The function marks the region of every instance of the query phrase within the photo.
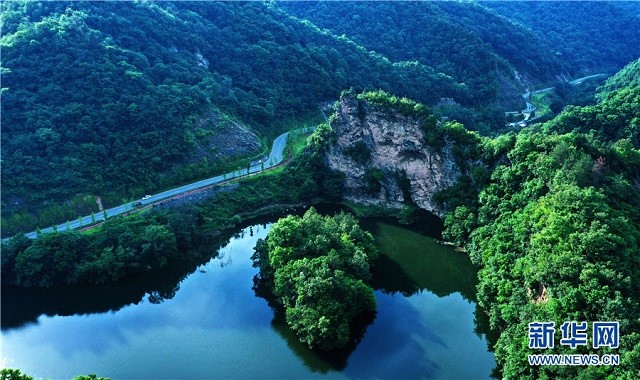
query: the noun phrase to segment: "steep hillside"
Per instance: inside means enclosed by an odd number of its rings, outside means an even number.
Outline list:
[[[551,81],[564,73],[563,64],[539,38],[528,30],[481,6],[470,3],[445,2],[441,3],[422,2],[402,3],[387,2],[371,3],[348,2],[339,4],[331,3],[296,2],[281,4],[285,9],[301,18],[308,19],[322,28],[327,28],[338,34],[345,34],[364,46],[394,59],[413,60],[429,65],[466,83],[479,103],[489,104],[499,99],[504,104],[509,104],[512,95],[528,84]]]
[[[501,332],[495,351],[501,375],[507,378],[632,378],[637,374],[640,353],[639,314],[640,287],[635,279],[640,275],[640,177],[640,151],[623,135],[629,126],[625,106],[610,106],[611,92],[590,112],[595,120],[609,120],[609,134],[592,133],[592,128],[557,130],[527,129],[492,139],[480,137],[457,124],[437,124],[427,108],[407,99],[398,98],[381,92],[344,95],[331,122],[333,139],[325,155],[328,166],[345,174],[343,193],[350,202],[394,208],[403,220],[418,208],[444,215],[444,238],[464,248],[479,269],[478,301],[489,314],[492,327]],[[563,343],[544,350],[528,349],[527,324],[533,321],[554,321],[557,331],[565,321],[615,321],[620,322],[620,347],[613,349],[594,349],[591,344],[572,348]],[[619,354],[620,366],[530,366],[527,355],[540,354]],[[562,114],[550,123],[561,126],[568,121]],[[618,92],[636,92],[631,88],[619,88]],[[620,75],[630,76],[631,66]]]
[[[481,137],[465,129],[458,123],[439,123],[427,107],[404,98],[399,98],[380,91],[357,94],[347,93],[342,95],[335,114],[331,118],[334,142],[329,147],[326,157],[328,167],[345,174],[344,193],[345,198],[355,203],[380,206],[409,211],[419,208],[441,216],[444,212],[443,205],[434,198],[436,194],[454,185],[461,174],[469,172],[471,160],[477,160],[480,150]]]
[[[491,166],[497,165],[488,179],[473,186],[466,186],[466,193],[445,190],[443,198],[450,206],[445,219],[445,238],[465,247],[474,263],[479,266],[478,301],[489,313],[492,326],[502,331],[495,350],[504,378],[635,378],[640,370],[640,319],[640,288],[635,280],[640,274],[640,153],[638,142],[638,87],[624,86],[606,93],[596,106],[569,108],[545,125],[498,138],[485,145],[485,156]],[[574,348],[561,343],[550,349],[528,349],[526,332],[531,321],[554,321],[556,328],[569,321],[615,321],[620,323],[620,347],[615,349],[595,349],[591,344]],[[619,366],[530,366],[527,355],[538,354],[619,354]],[[633,63],[606,85],[613,88],[620,84],[620,77],[635,77]],[[475,199],[468,199],[468,193],[477,193]]]
[[[15,1],[2,3],[2,130],[3,161],[2,180],[3,233],[9,234],[61,222],[98,209],[97,196],[107,207],[151,192],[210,175],[233,162],[259,155],[270,138],[290,127],[293,120],[317,116],[319,105],[337,99],[343,89],[382,90],[430,105],[436,115],[464,122],[467,127],[490,135],[506,125],[502,106],[522,107],[521,91],[528,85],[552,81],[566,73],[605,69],[638,53],[633,6],[615,7],[605,4],[585,15],[564,20],[542,15],[541,20],[563,24],[549,40],[524,22],[524,15],[503,13],[505,18],[483,5],[468,3],[269,3],[247,2],[41,2]],[[566,58],[579,53],[583,61],[594,62],[589,68]],[[568,17],[572,5],[548,5]],[[574,32],[588,22],[587,34]],[[555,34],[566,32],[565,45]],[[603,36],[596,45],[592,36]],[[525,27],[511,22],[520,19]]]
[[[640,87],[640,57],[626,66],[616,74],[608,79],[599,91],[598,98],[602,99],[612,92],[620,89],[629,88],[631,89]]]
[[[79,212],[98,211],[93,196],[102,196],[105,206],[171,185],[210,174],[235,156],[231,154],[220,155],[208,150],[224,151],[226,126],[236,125],[237,143],[248,148],[235,150],[236,157],[258,153],[256,132],[264,138],[280,133],[287,118],[317,113],[319,103],[338,98],[340,91],[351,86],[383,88],[433,104],[443,97],[451,97],[462,103],[469,104],[466,87],[420,63],[392,62],[349,41],[295,20],[281,11],[261,3],[133,3],[3,2],[2,71],[3,223],[13,215],[17,215],[2,233],[13,233],[75,218]]]
[[[597,3],[573,1],[560,2],[552,1],[483,2],[482,5],[493,9],[509,19],[516,21],[533,31],[538,37],[552,47],[556,56],[568,64],[567,68],[574,77],[605,71],[615,72],[640,55],[640,46],[637,42],[640,38],[640,4],[636,2],[602,2]]]
[[[640,59],[628,65],[615,75],[607,80],[596,97],[600,100],[596,105],[580,107],[572,106],[567,107],[554,119],[545,124],[545,131],[564,133],[572,131],[595,134],[605,141],[615,141],[624,139],[632,144],[635,148],[640,148]]]

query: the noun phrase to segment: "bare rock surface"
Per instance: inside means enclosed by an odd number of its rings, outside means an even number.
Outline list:
[[[329,167],[343,172],[346,176],[344,194],[347,199],[357,203],[382,205],[394,208],[401,207],[407,194],[418,207],[440,216],[444,213],[442,206],[433,201],[433,194],[452,185],[460,174],[460,170],[455,160],[449,142],[442,147],[435,148],[426,144],[420,124],[416,118],[399,113],[379,105],[359,100],[354,96],[345,96],[340,101],[336,117],[331,125],[336,135],[336,141],[329,149],[326,157]],[[365,144],[370,154],[368,160],[354,159],[348,152],[357,142],[360,147]],[[367,185],[368,176],[374,171],[381,171],[384,175],[380,182],[379,191],[373,191]]]
[[[263,148],[259,137],[251,128],[216,111],[211,111],[196,121],[194,130],[189,132],[195,148],[192,155],[188,160],[190,162],[195,162],[205,158],[211,161],[217,161],[223,159],[230,160],[257,154]]]

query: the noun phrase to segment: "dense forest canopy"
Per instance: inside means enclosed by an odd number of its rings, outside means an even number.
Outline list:
[[[637,4],[597,3],[416,3],[276,4],[272,3],[28,2],[3,2],[2,62],[3,230],[15,233],[64,216],[69,200],[93,203],[92,196],[133,197],[211,172],[214,164],[187,171],[184,165],[195,146],[201,119],[210,114],[248,126],[265,140],[286,129],[286,119],[306,115],[350,87],[366,90],[357,97],[401,114],[419,116],[429,147],[455,145],[454,156],[463,173],[456,184],[435,197],[446,207],[444,238],[464,248],[479,269],[478,300],[501,335],[494,351],[504,378],[635,378],[640,370],[640,285],[640,111],[640,29]],[[92,232],[58,232],[31,240],[19,235],[2,246],[2,284],[35,287],[106,282],[189,259],[187,248],[207,231],[221,231],[276,205],[342,202],[343,174],[327,170],[323,155],[335,136],[329,124],[323,124],[308,138],[306,147],[282,169],[251,178],[196,205],[113,218]],[[257,247],[257,262],[284,307],[289,324],[310,347],[333,348],[349,339],[349,323],[360,313],[376,306],[367,281],[373,252],[370,235],[362,232],[351,217],[324,218],[311,211],[302,218],[287,218]],[[618,69],[635,58],[598,90],[595,105],[569,106],[545,123],[491,137],[468,131],[479,126],[438,119],[434,110],[446,102],[478,114],[504,114],[498,106],[504,93],[519,100],[524,86],[545,84],[558,78]],[[620,321],[619,367],[530,366],[527,362],[526,325],[533,321]],[[346,153],[364,163],[370,153],[357,143]],[[560,345],[545,353],[595,353],[591,346],[571,350]],[[324,290],[314,299],[302,273],[315,273],[310,280]],[[385,172],[371,174],[372,186],[379,185]],[[341,304],[326,294],[339,291]],[[215,136],[218,124],[206,132]]]
[[[288,216],[279,220],[272,228],[265,240],[259,240],[255,248],[254,262],[260,269],[260,281],[269,288],[285,310],[286,321],[299,338],[311,348],[326,350],[344,347],[352,338],[351,323],[362,313],[375,311],[376,303],[372,287],[367,284],[371,276],[370,268],[377,254],[372,235],[361,229],[353,215],[343,213],[333,216],[321,216],[312,208],[301,217]]]
[[[244,220],[252,218],[262,210],[278,210],[278,205],[288,205],[303,202],[307,204],[314,203],[321,199],[331,202],[339,202],[341,198],[340,190],[343,178],[340,174],[327,169],[322,162],[322,154],[330,139],[330,129],[326,124],[316,129],[305,144],[304,153],[293,158],[289,164],[280,171],[260,176],[249,177],[240,183],[213,190],[213,194],[197,204],[186,203],[180,206],[152,208],[143,212],[111,218],[102,224],[88,231],[57,231],[32,240],[19,234],[2,243],[1,265],[2,269],[2,285],[30,287],[45,287],[82,284],[101,284],[118,280],[126,276],[174,265],[182,265],[201,258],[197,249],[192,248],[204,240],[211,244],[211,231],[226,231],[234,228]],[[207,245],[206,254],[211,254],[211,248]]]
[[[98,209],[93,197],[100,196],[107,206],[181,183],[210,175],[242,156],[218,156],[210,161],[197,155],[202,146],[217,150],[216,142],[229,121],[253,129],[265,142],[288,127],[287,119],[318,113],[320,104],[337,99],[343,88],[380,89],[436,107],[438,116],[448,116],[464,123],[469,128],[490,134],[504,127],[504,107],[522,107],[521,93],[526,86],[552,82],[559,77],[620,67],[637,54],[634,6],[604,4],[576,17],[567,17],[575,6],[564,4],[532,4],[520,13],[505,11],[511,4],[439,3],[387,3],[127,2],[41,2],[13,1],[2,4],[2,99],[4,162],[2,176],[3,234],[12,234],[68,220]],[[540,33],[544,26],[559,21],[548,14],[553,10],[561,13],[563,27],[548,38]],[[529,22],[529,8],[540,14],[541,24]],[[580,55],[589,65],[567,58]],[[593,37],[601,38],[595,50]]]
[[[600,89],[596,96],[600,101],[592,106],[577,107],[569,106],[557,117],[545,124],[545,130],[549,131],[560,132],[578,131],[586,133],[595,133],[604,141],[616,141],[623,139],[629,142],[636,148],[640,148],[640,58],[627,66],[606,82]]]
[[[638,142],[638,129],[640,88],[636,85],[639,73],[637,60],[604,84],[598,105],[585,107],[570,107],[548,123],[495,139],[485,144],[485,159],[493,169],[490,177],[472,187],[477,191],[475,199],[469,199],[469,191],[456,193],[450,190],[446,201],[458,205],[445,216],[445,237],[466,247],[473,262],[479,267],[478,301],[489,313],[492,326],[502,332],[495,351],[505,378],[574,378],[579,375],[585,378],[635,378],[639,370],[640,340],[639,288],[635,280],[640,274],[640,146]],[[554,321],[558,327],[565,321],[619,321],[621,333],[619,353],[621,360],[620,366],[580,367],[547,366],[528,366],[527,355],[538,352],[527,348],[526,338],[527,324],[533,321]],[[559,345],[542,353],[608,353],[588,346],[575,350]]]
[[[216,163],[200,162],[196,167],[184,165],[194,148],[200,119],[212,109],[248,124],[264,137],[271,137],[284,129],[284,119],[318,111],[319,103],[337,98],[341,90],[351,86],[381,88],[414,97],[432,105],[443,95],[468,104],[468,87],[424,65],[413,62],[392,62],[357,45],[346,38],[337,37],[291,17],[275,7],[260,3],[154,3],[8,2],[3,4],[2,70],[3,116],[3,208],[10,221],[3,217],[4,232],[14,233],[74,218],[79,214],[69,211],[75,203],[95,204],[91,196],[106,196],[112,203],[212,173]],[[203,132],[215,135],[217,126]]]
[[[567,64],[574,76],[601,71],[616,71],[640,55],[640,45],[629,41],[640,41],[640,3],[632,1],[597,2],[597,6],[591,2],[569,1],[519,1],[517,2],[483,2],[482,5],[495,10],[502,15],[521,24],[532,31],[550,46],[557,57]]]
[[[499,97],[503,79],[515,87],[514,68],[523,76],[527,76],[534,80],[551,80],[565,71],[561,62],[538,37],[530,31],[509,21],[484,7],[469,3],[445,3],[415,2],[407,3],[379,2],[375,3],[347,2],[339,3],[294,2],[282,4],[286,9],[302,18],[309,19],[320,27],[329,29],[338,34],[345,34],[364,46],[394,59],[419,61],[467,83],[478,102],[487,104]]]
[[[598,96],[601,99],[616,90],[627,88],[633,89],[639,87],[640,87],[640,58],[639,58],[625,66],[625,67],[613,76],[609,78],[605,84],[600,88]]]

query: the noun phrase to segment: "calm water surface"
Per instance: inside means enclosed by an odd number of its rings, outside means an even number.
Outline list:
[[[496,361],[487,347],[496,339],[488,329],[487,317],[475,305],[475,271],[467,257],[439,245],[431,238],[408,229],[377,221],[369,221],[364,224],[374,235],[383,255],[374,274],[378,311],[359,344],[341,353],[318,355],[298,342],[282,320],[252,288],[255,273],[250,257],[257,239],[265,237],[271,225],[256,225],[243,230],[220,249],[218,255],[186,276],[156,274],[112,286],[75,288],[62,290],[31,290],[2,288],[2,330],[0,366],[18,368],[33,376],[53,378],[70,378],[75,375],[92,373],[117,379],[130,378],[296,378],[305,377],[360,378],[489,378]]]

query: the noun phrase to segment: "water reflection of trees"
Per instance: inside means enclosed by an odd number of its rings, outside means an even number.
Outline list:
[[[440,297],[444,297],[455,293],[459,293],[467,300],[476,303],[475,280],[475,273],[469,262],[470,270],[468,274],[472,277],[458,278],[452,274],[451,275],[440,273],[436,274],[432,273],[426,273],[418,279],[416,279],[408,274],[404,268],[396,261],[386,255],[382,254],[377,260],[373,269],[372,286],[376,289],[388,294],[399,293],[407,297],[418,293],[424,290],[430,291]]]
[[[419,210],[413,214],[413,223],[409,225],[400,225],[396,218],[369,218],[362,221],[363,227],[369,231],[375,236],[380,236],[385,234],[380,228],[381,222],[414,234],[419,239],[425,239],[426,246],[434,245],[435,249],[450,251],[451,255],[436,255],[427,259],[435,260],[428,271],[416,273],[415,269],[412,273],[408,273],[405,267],[410,264],[398,262],[387,254],[392,252],[382,252],[373,269],[372,285],[376,289],[388,294],[399,293],[408,297],[426,289],[440,297],[444,297],[454,293],[460,293],[466,300],[476,302],[476,270],[468,259],[461,254],[438,244],[434,239],[441,239],[442,221],[434,215],[424,210]],[[420,252],[409,252],[409,255],[420,255]],[[401,236],[397,239],[405,238],[408,236]],[[420,249],[425,249],[421,245]]]
[[[242,238],[250,225],[254,231],[259,231],[284,214],[280,213],[263,217],[257,217],[246,221],[238,228],[211,235],[202,235],[201,240],[189,248],[189,253],[183,255],[165,268],[135,275],[110,283],[98,285],[83,285],[46,288],[30,288],[3,286],[0,301],[2,312],[2,330],[17,328],[30,323],[37,323],[38,317],[45,315],[49,316],[58,315],[64,316],[94,314],[120,310],[128,305],[140,303],[147,296],[149,302],[158,304],[174,297],[179,289],[180,283],[200,266],[206,263],[234,238]]]
[[[2,287],[2,296],[0,300],[2,311],[2,330],[17,328],[30,323],[37,323],[38,318],[42,315],[59,315],[64,316],[102,313],[119,310],[131,304],[138,304],[146,297],[150,303],[158,304],[174,297],[179,289],[182,281],[191,274],[201,265],[207,262],[216,255],[220,248],[228,244],[233,234],[227,233],[213,238],[205,239],[196,246],[190,248],[191,252],[183,257],[189,257],[189,260],[174,262],[166,268],[156,270],[122,279],[116,282],[100,285],[85,285],[43,288]]]
[[[476,270],[468,260],[459,253],[451,250],[451,256],[443,256],[442,262],[435,264],[432,272],[419,274],[406,272],[404,265],[383,253],[375,263],[371,284],[375,289],[383,293],[392,295],[398,293],[406,298],[426,290],[441,298],[459,292],[466,301],[476,303]],[[271,294],[269,285],[264,283],[256,275],[253,288],[257,296],[265,299],[274,312],[274,317],[271,323],[274,329],[287,343],[290,349],[314,372],[325,373],[333,371],[354,371],[360,373],[365,368],[347,369],[349,359],[376,318],[376,314],[365,316],[359,321],[358,327],[353,329],[352,337],[348,346],[340,350],[328,351],[313,350],[299,340],[293,331],[287,325],[282,307]],[[416,352],[423,351],[422,347],[412,347],[415,343],[412,337],[419,337],[436,345],[436,336],[424,332],[424,321],[420,320],[417,311],[407,303],[392,297],[394,304],[393,308],[402,308],[403,318],[414,317],[415,325],[411,328],[405,326],[391,333],[373,338],[379,340],[411,345],[410,349]],[[420,217],[417,223],[410,227],[404,226],[400,227],[425,236],[438,237],[441,226],[436,223],[430,215]],[[475,312],[475,333],[479,336],[483,335],[487,337],[489,348],[492,352],[496,334],[490,330],[487,315],[476,305]],[[397,225],[394,220],[372,218],[363,220],[363,227],[375,235],[381,232],[377,230],[378,222],[382,221]],[[437,363],[421,363],[422,374],[436,372]],[[387,327],[394,324],[389,321],[383,322]],[[417,353],[415,357],[425,357]]]
[[[254,279],[253,289],[257,296],[263,298],[274,311],[274,316],[271,324],[274,330],[284,339],[291,350],[303,361],[306,366],[314,372],[325,373],[332,371],[341,371],[346,368],[349,358],[358,345],[362,340],[368,328],[375,321],[376,313],[365,313],[356,318],[350,327],[350,338],[347,345],[339,349],[327,351],[316,349],[311,349],[305,344],[301,342],[294,332],[288,327],[285,317],[284,311],[282,305],[277,302],[270,290],[270,286],[257,275]]]
[[[119,310],[128,305],[141,303],[146,297],[150,303],[160,303],[175,296],[183,280],[218,252],[220,247],[225,246],[233,236],[241,237],[243,232],[250,235],[252,230],[240,231],[236,230],[202,242],[199,248],[201,252],[198,260],[176,263],[163,270],[134,276],[115,283],[91,286],[79,286],[45,289],[2,288],[2,330],[10,329],[37,322],[39,315],[68,315],[101,313]],[[286,342],[288,346],[310,370],[319,373],[342,371],[348,376],[351,371],[357,377],[374,370],[382,370],[377,366],[383,366],[378,359],[363,359],[363,352],[353,354],[369,329],[376,344],[367,344],[375,347],[375,354],[378,358],[394,354],[402,344],[403,350],[413,352],[401,357],[407,360],[419,357],[424,358],[424,348],[415,342],[415,336],[431,343],[433,337],[426,335],[424,324],[416,310],[407,303],[393,297],[385,300],[394,304],[379,306],[394,309],[393,315],[403,314],[403,319],[411,318],[411,323],[400,325],[390,315],[382,316],[373,314],[363,316],[352,329],[352,335],[348,345],[341,350],[327,351],[312,350],[302,343],[287,325],[281,307],[254,281],[254,290],[256,295],[265,299],[275,314],[271,322],[272,327]],[[372,284],[375,289],[388,294],[399,293],[406,297],[413,295],[423,290],[427,290],[441,297],[457,292],[461,293],[465,299],[475,301],[475,272],[468,278],[458,278],[464,271],[442,276],[425,276],[417,280],[411,277],[400,264],[385,255],[381,255],[380,261],[375,266]],[[475,332],[478,336],[485,335],[491,351],[498,335],[489,329],[488,318],[480,308],[475,307]],[[406,376],[433,373],[438,363],[412,363],[406,370]],[[254,225],[253,232],[259,232],[265,225]],[[348,366],[349,360],[353,355],[354,361]],[[372,322],[377,318],[376,325]]]

